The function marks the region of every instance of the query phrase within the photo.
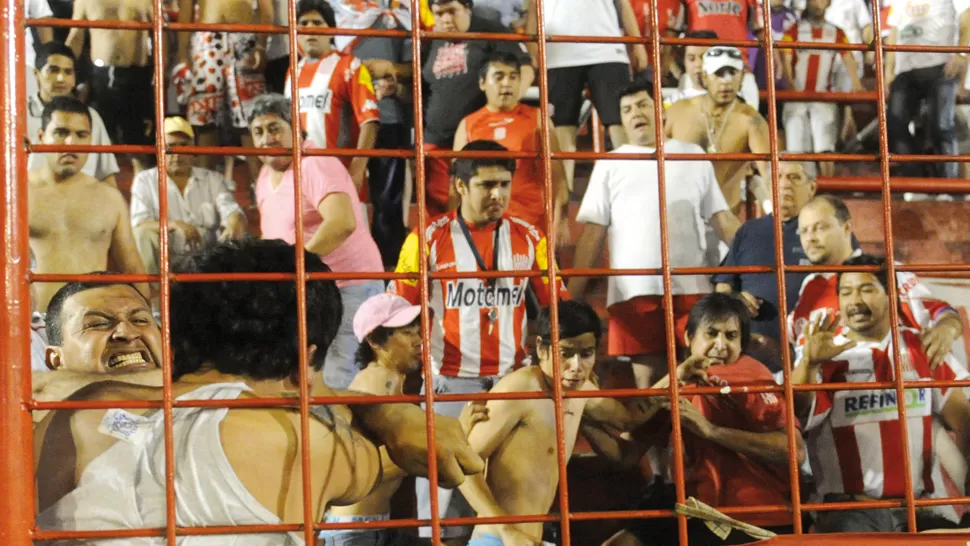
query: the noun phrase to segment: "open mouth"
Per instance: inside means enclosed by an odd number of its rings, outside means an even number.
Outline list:
[[[641,119],[642,120],[638,120],[633,123],[633,128],[636,130],[642,129],[648,126],[647,122],[646,121]]]
[[[118,353],[108,358],[106,367],[110,370],[119,370],[136,367],[146,367],[151,365],[140,350],[134,352]]]
[[[853,310],[848,313],[848,318],[851,320],[867,320],[871,318],[872,314],[870,310]]]

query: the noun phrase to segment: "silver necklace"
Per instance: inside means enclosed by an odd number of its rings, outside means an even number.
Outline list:
[[[728,119],[730,115],[737,103],[737,98],[732,102],[731,106],[725,113],[716,134],[714,131],[714,123],[713,123],[709,112],[705,112],[705,122],[708,139],[707,153],[717,153],[717,148],[716,143],[720,137],[724,130]]]

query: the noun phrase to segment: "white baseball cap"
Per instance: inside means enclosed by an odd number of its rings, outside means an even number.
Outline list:
[[[703,71],[708,74],[714,74],[721,69],[725,67],[730,67],[740,71],[744,71],[744,62],[742,53],[737,47],[723,46],[713,46],[704,53],[702,64]]]

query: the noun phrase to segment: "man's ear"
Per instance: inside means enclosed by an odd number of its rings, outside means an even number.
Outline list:
[[[53,346],[47,346],[45,349],[45,363],[50,370],[53,371],[59,370],[63,365],[61,354],[61,347]]]
[[[691,341],[689,336],[686,331],[684,334],[684,340],[685,346],[689,348],[690,347]]]

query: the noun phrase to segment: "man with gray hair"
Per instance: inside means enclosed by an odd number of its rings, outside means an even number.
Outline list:
[[[781,371],[781,358],[777,281],[774,273],[721,273],[713,276],[716,291],[738,295],[747,308],[751,318],[752,340],[751,349],[757,353],[756,357],[774,372]],[[779,210],[782,222],[784,261],[786,265],[810,265],[799,238],[797,217],[802,208],[816,194],[816,166],[808,162],[780,162],[779,167]],[[745,222],[737,232],[722,266],[775,266],[774,216],[768,215]],[[807,273],[786,273],[786,314],[792,310],[798,300],[799,289]]]
[[[336,273],[363,272],[371,273],[384,271],[379,249],[368,231],[355,185],[343,164],[336,157],[304,156],[302,160],[300,181],[302,193],[300,212],[303,222],[304,246],[308,251],[317,255]],[[296,217],[294,173],[291,155],[259,156],[265,167],[260,171],[255,190],[260,216],[261,233],[264,239],[281,239],[292,245],[296,240]],[[346,389],[358,371],[354,361],[358,343],[353,331],[353,318],[359,306],[370,297],[383,291],[383,282],[376,280],[354,280],[337,280],[343,302],[344,313],[338,334],[327,353],[323,374],[325,385],[337,389]],[[265,94],[255,99],[249,121],[249,129],[256,147],[261,148],[293,148],[291,101],[280,94]]]

